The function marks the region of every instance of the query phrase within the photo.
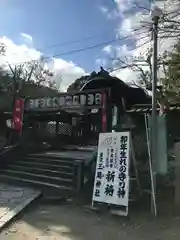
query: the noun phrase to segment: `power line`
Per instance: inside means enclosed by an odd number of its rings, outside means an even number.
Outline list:
[[[84,48],[80,49],[67,52],[66,52],[59,54],[54,55],[54,57],[67,55],[76,53],[84,51],[89,50],[96,48],[101,47],[105,45],[106,45],[116,42],[124,40],[128,39],[126,38],[128,37],[123,37],[125,38],[111,40],[109,41],[94,45],[95,46],[91,46]],[[148,36],[143,36],[142,38],[138,39],[138,40],[146,38]],[[142,34],[141,32],[140,34]]]
[[[45,50],[59,47],[72,44],[77,43],[78,43],[94,39],[96,38],[92,36],[90,37],[86,37],[79,39],[69,41],[65,41],[57,44],[48,45],[44,47],[40,48],[36,48],[35,50],[41,52]],[[13,52],[10,54],[9,54],[5,56],[14,55],[18,55],[18,52]]]
[[[89,40],[95,39],[95,37],[91,36],[87,37],[86,37],[79,39],[68,41],[66,41],[59,43],[51,45],[47,45],[47,46],[40,48],[35,49],[38,51],[43,51],[45,49],[49,49],[63,46],[72,44],[77,43],[83,42]]]
[[[94,39],[98,37],[102,37],[103,36],[102,32],[100,35],[96,35],[94,38],[94,36],[90,36],[78,39],[67,41],[62,42],[57,44],[49,45],[43,48],[38,48],[35,50],[39,51],[43,51],[44,49],[48,49],[56,47],[59,47],[71,44],[82,42],[89,40],[90,40]],[[140,29],[138,28],[136,29],[134,29],[134,31],[138,31]],[[123,32],[122,29],[121,31]]]
[[[139,35],[141,35],[145,33],[149,33],[147,31],[145,32],[137,33],[136,35],[132,35],[123,37],[118,39],[114,39],[104,42],[102,42],[98,44],[92,46],[84,47],[86,48],[77,49],[70,51],[65,52],[56,54],[52,56],[42,58],[45,60],[51,59],[62,56],[74,54],[82,52],[89,50],[96,49],[94,48],[102,47],[115,42],[126,40],[130,37],[135,37]],[[13,63],[16,65],[28,63],[31,63],[33,61],[38,61],[36,58],[35,60],[31,59],[33,60],[18,62],[20,63]],[[144,39],[148,36],[144,36],[138,39],[139,40]]]
[[[57,44],[50,45],[43,48],[36,49],[39,51],[43,51],[41,50],[52,48],[66,45],[76,43],[85,41],[95,39],[97,37],[101,37],[103,36],[102,32],[100,35],[96,35],[96,37],[92,36],[90,36],[79,39],[68,41],[67,41]],[[139,30],[140,30],[141,27],[146,27],[145,24],[144,26],[140,26],[140,27],[134,29],[133,31],[135,31],[135,32]],[[123,30],[120,31],[123,33]]]
[[[124,61],[120,59],[119,58],[120,63],[124,64],[125,65],[111,70],[110,73],[120,70],[122,70],[126,68],[132,68],[134,66],[135,67],[138,65],[132,62],[133,63],[127,63]],[[149,42],[146,42],[137,47],[131,50],[135,50],[142,47],[151,42],[152,41],[147,41]],[[147,64],[137,64],[141,66],[139,67],[147,66]]]
[[[112,70],[111,72],[117,71],[123,69],[127,68],[131,68],[134,64],[133,63],[129,64],[125,62],[121,61],[122,65],[123,64],[125,65],[118,68]],[[172,14],[176,14],[173,16],[173,18],[177,16],[178,14],[179,16],[180,9],[176,9],[176,10],[169,12],[168,11],[165,15],[164,13],[164,17],[168,17]],[[170,36],[172,33],[172,31],[169,35],[168,33],[168,36],[163,36],[160,41],[163,41],[161,40],[167,37],[171,37]],[[171,20],[167,19],[162,19],[163,22],[168,22]],[[143,7],[141,6],[139,6],[143,9],[144,8],[144,10],[149,10]],[[176,24],[180,24],[180,22],[176,21]],[[149,3],[154,2],[150,0]],[[146,65],[142,65],[139,67],[141,67]],[[136,5],[138,6],[137,3]],[[166,33],[166,28],[165,31]],[[148,22],[147,23],[148,25]]]
[[[101,37],[103,36],[102,32],[101,34],[97,36],[97,34],[94,38],[94,36],[90,36],[78,39],[67,41],[62,42],[57,44],[49,45],[46,46],[41,48],[38,48],[35,50],[41,52],[47,49],[49,49],[63,46],[72,44],[77,43],[78,43],[90,40],[96,39],[97,37]],[[143,25],[138,28],[136,28],[132,31],[137,32],[139,29],[140,31],[140,28],[144,27],[148,27],[144,25],[143,27]],[[9,54],[5,56],[14,55],[18,55],[18,52],[13,52],[10,54]],[[132,35],[128,36],[131,37],[131,36]],[[133,38],[133,35],[132,36]]]
[[[85,47],[86,48],[77,49],[70,51],[65,52],[56,54],[52,56],[46,57],[43,59],[49,59],[57,57],[62,56],[73,54],[85,51],[93,49],[116,42],[126,40],[131,37],[133,37],[132,38],[145,33],[146,33],[150,32],[146,30],[145,32],[136,33],[136,35],[131,34],[131,35],[120,38],[114,39],[104,42],[91,46]],[[48,46],[46,47],[48,48],[60,46],[67,44],[83,41],[90,39],[92,39],[95,37],[87,37],[77,40],[69,41],[62,43],[54,45]],[[32,60],[20,62],[14,64],[21,64],[30,62],[35,61],[39,61],[37,60],[33,60],[32,58]],[[147,27],[147,25],[143,25],[145,26],[141,26],[136,29],[134,29],[134,32],[136,32],[142,28],[143,27]],[[139,40],[143,39],[149,36],[141,37],[143,38],[136,39]],[[4,56],[8,56],[10,55],[6,55]]]
[[[138,2],[133,2],[132,4],[136,6],[137,8],[150,12],[150,8],[148,8],[139,4]]]

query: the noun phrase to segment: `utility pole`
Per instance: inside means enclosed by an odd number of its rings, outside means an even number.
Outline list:
[[[152,5],[151,11],[151,15],[153,23],[152,36],[153,47],[152,64],[152,106],[151,127],[151,146],[152,166],[153,175],[152,178],[152,188],[151,209],[154,215],[157,216],[156,199],[156,180],[157,160],[157,152],[158,148],[157,143],[157,109],[156,111],[157,105],[157,75],[158,55],[158,25],[159,19],[162,14],[162,10],[157,7],[156,5]]]

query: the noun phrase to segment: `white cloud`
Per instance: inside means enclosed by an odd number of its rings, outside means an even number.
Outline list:
[[[109,11],[107,7],[103,6],[100,6],[100,8],[101,12],[105,13],[105,14],[109,12],[107,11]]]
[[[104,6],[100,6],[100,10],[104,15],[105,13],[105,16],[109,19],[114,19],[118,17],[119,15],[118,11],[116,10],[118,9],[113,9],[113,11],[111,11],[108,7]]]
[[[123,17],[123,22],[122,19],[119,23],[119,26],[117,30],[117,37],[121,38],[123,36],[127,36],[133,41],[134,45],[134,49],[129,50],[128,45],[123,41],[124,47],[120,46],[116,46],[109,48],[109,46],[105,47],[103,50],[104,53],[104,49],[112,51],[105,51],[110,54],[112,59],[112,55],[116,54],[119,58],[123,60],[126,55],[130,61],[135,58],[139,58],[145,56],[148,50],[152,46],[151,39],[151,31],[152,21],[149,12],[144,9],[148,7],[148,0],[144,1],[132,0],[113,0],[116,5],[116,11],[118,12],[119,16]],[[160,0],[155,3],[162,9],[164,14],[171,14],[171,20],[180,21],[180,4],[178,0],[166,0],[162,1]],[[162,39],[162,35],[160,32],[159,37],[160,37],[158,47],[158,52],[160,56],[166,51],[171,51],[174,45],[178,40],[178,38],[169,37],[169,33],[162,33],[167,37]],[[122,80],[127,81],[136,80],[136,74],[129,69],[125,69],[116,71],[111,74],[116,75],[122,79]],[[114,61],[113,63],[117,68],[117,62]],[[136,11],[133,10],[136,4]],[[139,4],[139,10],[137,7]],[[114,9],[111,11],[115,11]],[[139,29],[137,32],[137,28]],[[160,25],[161,29],[161,22]]]
[[[113,49],[113,46],[112,45],[108,45],[106,46],[101,50],[104,51],[106,53],[111,54]]]
[[[129,10],[132,5],[132,1],[134,0],[114,0],[115,3],[120,14],[125,12],[125,11]]]
[[[84,69],[78,66],[77,65],[70,61],[66,61],[62,59],[58,58],[53,58],[55,59],[49,59],[48,66],[48,67],[54,74],[53,78],[52,78],[56,83],[57,87],[64,91],[66,91],[67,87],[77,78],[83,75],[85,75],[85,73]],[[0,65],[6,67],[8,63],[13,65],[14,64],[18,64],[33,60],[38,60],[43,55],[39,50],[38,52],[35,48],[31,48],[25,45],[25,44],[21,45],[17,45],[10,39],[6,37],[0,37],[0,42],[5,44],[6,48],[6,55],[4,56],[0,56]],[[62,78],[62,83],[61,81]]]
[[[107,60],[105,59],[99,58],[95,60],[95,62],[97,66],[98,72],[100,67],[101,65],[105,70],[107,68],[108,64]]]
[[[21,33],[20,35],[27,40],[31,42],[33,42],[33,40],[32,36],[29,35],[25,33]]]
[[[131,19],[127,18],[125,19],[124,19],[121,25],[120,30],[120,34],[118,35],[122,35],[121,31],[122,33],[123,31],[123,35],[125,35],[131,33],[132,29],[131,28]]]
[[[148,42],[150,41],[151,37],[152,36],[147,34],[151,32],[150,31],[152,25],[152,21],[149,12],[145,11],[145,12],[140,9],[139,10],[139,11],[133,14],[127,14],[120,26],[119,31],[119,35],[126,31],[126,32],[130,32],[137,29],[137,28],[141,28],[140,29],[139,31],[134,31],[134,35],[133,38],[136,42],[136,46],[138,46],[142,44],[146,41],[148,40]],[[162,9],[164,14],[170,13],[174,11],[178,11],[178,9],[180,14],[180,4],[178,0],[165,0],[163,1],[157,1],[156,4],[157,5]],[[162,35],[160,33],[159,36],[160,40],[159,49],[159,54],[163,54],[164,50],[170,50],[171,52],[172,47],[177,40],[177,39],[169,37],[161,39]],[[171,16],[171,20],[174,20],[179,21],[180,19],[178,12],[177,12],[175,17]],[[141,52],[138,48],[138,53],[142,52],[150,46],[148,45],[147,45],[143,48],[141,48]],[[159,27],[161,30],[161,23],[160,21]],[[143,36],[146,36],[147,38],[142,39]],[[113,1],[117,1],[119,0],[115,0]],[[131,0],[132,2],[133,4],[133,0]],[[169,34],[168,32],[167,37]],[[164,32],[163,34],[164,37]]]
[[[54,59],[53,62],[52,66],[52,70],[54,73],[53,81],[54,79],[56,83],[58,88],[60,87],[61,91],[66,91],[66,90],[71,83],[77,78],[81,76],[86,74],[84,70],[76,65],[71,61],[68,62],[62,59]],[[59,86],[58,87],[59,80],[60,82],[62,78],[62,84]]]
[[[26,61],[37,60],[41,57],[42,53],[33,48],[30,48],[24,44],[20,45],[16,45],[12,40],[4,36],[0,38],[0,42],[5,44],[6,48],[6,52],[5,56],[1,56],[0,59],[0,65],[8,63],[12,64],[16,64],[25,62]]]

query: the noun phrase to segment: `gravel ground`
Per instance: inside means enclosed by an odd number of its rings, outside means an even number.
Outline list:
[[[119,239],[128,240],[171,240],[180,239],[180,214],[177,213],[165,214],[155,220],[149,213],[143,213],[137,210],[135,212],[131,213],[129,218],[118,217],[114,217],[107,213],[98,213],[90,211],[83,207],[70,204],[61,204],[57,205],[39,204],[30,208],[18,219],[7,228],[0,233],[0,240],[50,240],[115,240]]]

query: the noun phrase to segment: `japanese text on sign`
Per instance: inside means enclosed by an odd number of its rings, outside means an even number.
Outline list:
[[[93,201],[102,202],[106,203],[119,205],[128,206],[129,188],[129,154],[130,136],[129,132],[115,132],[111,133],[101,133],[99,137],[98,151],[97,160],[95,180],[94,184]]]
[[[101,105],[102,97],[102,93],[100,92],[95,92],[93,93],[86,93],[88,94],[83,93],[79,93],[75,95],[69,93],[69,95],[65,94],[66,95],[60,94],[59,96],[53,97],[49,97],[33,99],[28,99],[26,103],[26,109],[31,110],[39,109],[37,110],[58,109],[76,107],[85,106],[89,107],[95,105],[95,106],[99,106]]]

